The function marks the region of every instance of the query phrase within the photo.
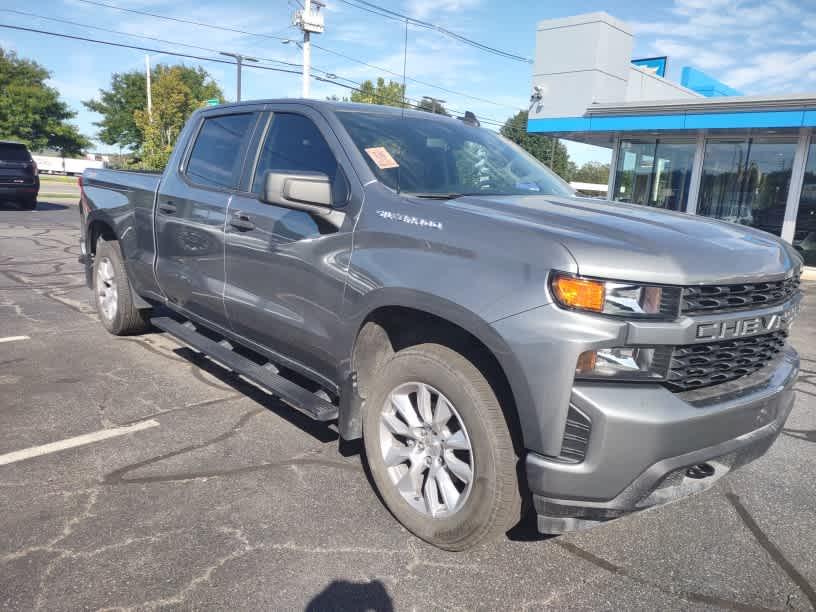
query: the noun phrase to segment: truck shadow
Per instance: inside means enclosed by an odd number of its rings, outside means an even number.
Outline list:
[[[177,355],[224,384],[256,402],[269,411],[286,420],[323,443],[338,441],[339,435],[330,425],[313,420],[309,418],[262,389],[246,381],[233,372],[222,367],[201,354],[187,347],[180,347],[172,351]]]

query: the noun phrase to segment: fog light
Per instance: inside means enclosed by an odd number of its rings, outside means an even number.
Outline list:
[[[668,360],[663,358],[661,352],[654,347],[613,347],[584,352],[579,356],[576,366],[576,376],[580,378],[614,379],[629,380],[660,380],[666,377],[668,366]]]

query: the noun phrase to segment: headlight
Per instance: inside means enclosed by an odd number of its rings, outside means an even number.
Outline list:
[[[671,351],[669,347],[657,346],[659,347],[622,347],[601,349],[585,352],[580,355],[576,367],[576,378],[627,380],[632,381],[665,380],[668,374]]]
[[[678,315],[681,288],[665,287],[586,278],[555,271],[550,282],[552,292],[558,304],[566,308],[623,317],[644,318],[674,318]]]

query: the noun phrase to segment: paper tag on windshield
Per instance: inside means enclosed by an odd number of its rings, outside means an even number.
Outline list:
[[[397,168],[399,165],[387,150],[383,147],[373,147],[364,149],[369,156],[380,169],[388,169]]]

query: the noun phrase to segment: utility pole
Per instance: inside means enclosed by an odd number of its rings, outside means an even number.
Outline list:
[[[293,24],[300,28],[303,33],[303,39],[302,43],[303,57],[302,98],[308,98],[310,95],[310,82],[311,48],[310,39],[311,33],[321,34],[324,30],[324,17],[320,10],[325,6],[321,0],[304,0],[303,9],[295,12],[293,16]]]
[[[236,96],[236,101],[241,102],[242,80],[242,65],[244,61],[253,62],[258,62],[258,60],[254,58],[235,53],[224,52],[220,52],[220,54],[226,56],[234,58],[236,61],[237,73]]]
[[[150,56],[145,54],[146,78],[147,109],[149,121],[152,122],[152,102],[151,81],[151,77]]]

